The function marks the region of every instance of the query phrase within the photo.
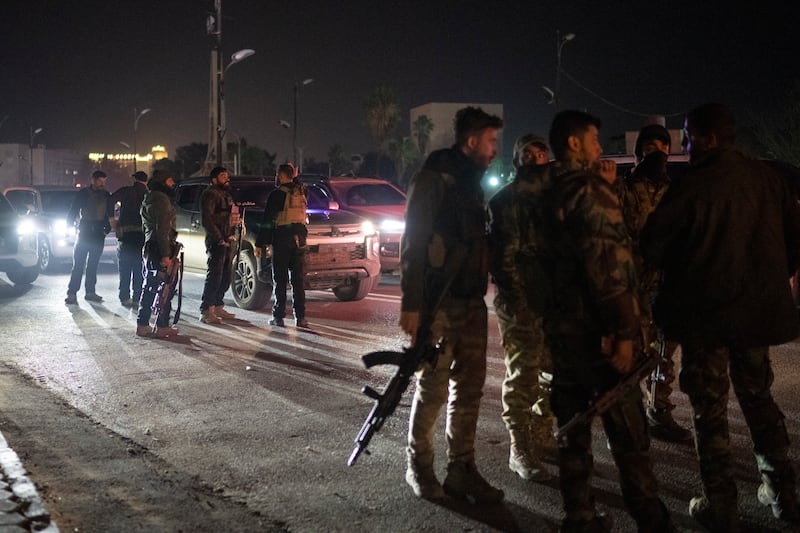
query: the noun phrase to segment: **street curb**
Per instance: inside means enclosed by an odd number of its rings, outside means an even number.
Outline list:
[[[0,532],[6,532],[25,531],[43,533],[59,533],[59,530],[42,503],[35,486],[29,478],[18,456],[9,446],[1,432],[0,435]]]

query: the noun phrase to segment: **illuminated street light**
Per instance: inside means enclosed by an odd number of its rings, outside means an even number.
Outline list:
[[[548,104],[554,104],[556,113],[558,112],[560,103],[560,82],[562,69],[561,68],[561,60],[562,48],[566,43],[575,39],[576,34],[572,33],[568,33],[561,35],[560,31],[556,29],[557,41],[557,61],[555,85],[555,89],[553,90],[546,86],[541,86],[548,100]]]
[[[302,172],[302,161],[298,161],[297,137],[298,127],[298,97],[299,87],[311,84],[314,80],[312,78],[308,78],[300,82],[295,81],[294,86],[293,113],[293,154],[294,162],[299,172]]]
[[[133,146],[134,158],[134,174],[137,170],[137,160],[138,156],[137,145],[137,139],[138,123],[140,118],[152,110],[150,108],[146,108],[140,111],[134,108],[134,142]]]
[[[43,132],[43,128],[40,127],[35,129],[31,125],[30,130],[29,157],[30,171],[30,181],[32,186],[34,182],[33,171],[33,154],[34,140],[37,135]]]

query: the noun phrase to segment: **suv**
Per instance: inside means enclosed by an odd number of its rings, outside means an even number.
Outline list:
[[[76,228],[67,225],[67,215],[74,199],[80,189],[66,185],[33,185],[31,186],[13,186],[5,189],[4,195],[19,213],[32,215],[36,217],[39,236],[39,267],[42,272],[54,271],[59,264],[72,261],[73,251],[76,238]],[[102,259],[116,263],[116,240],[113,232],[106,236]]]
[[[306,264],[304,285],[306,289],[332,289],[338,300],[347,301],[363,299],[380,282],[380,264],[376,231],[370,222],[346,211],[332,210],[326,192],[311,184],[308,190],[308,234],[305,257]],[[275,187],[274,177],[254,176],[231,176],[229,190],[243,218],[245,230],[240,252],[235,260],[231,281],[232,296],[238,306],[245,309],[260,309],[268,303],[272,294],[271,246],[255,247],[255,241],[261,226],[268,196]],[[211,185],[210,177],[195,177],[180,181],[176,187],[176,203],[178,240],[184,245],[184,269],[205,274],[207,268],[205,245],[205,231],[201,222],[200,194]]]
[[[5,272],[11,282],[17,285],[27,285],[33,283],[39,275],[37,237],[34,221],[29,217],[19,214],[4,196],[0,195],[0,271]]]
[[[406,196],[401,190],[387,181],[377,178],[340,176],[335,177],[307,174],[300,174],[299,179],[307,186],[314,186],[323,190],[327,196],[341,208],[355,213],[371,221],[379,231],[381,269],[383,273],[397,270],[400,266],[400,240],[405,228],[404,219]]]

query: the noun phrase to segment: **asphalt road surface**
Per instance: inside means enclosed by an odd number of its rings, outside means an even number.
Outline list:
[[[78,293],[78,307],[63,304],[68,274],[43,275],[28,289],[17,289],[0,275],[0,430],[23,461],[61,531],[556,531],[562,516],[557,480],[542,484],[522,481],[508,470],[508,438],[500,417],[500,387],[504,372],[495,316],[490,311],[489,368],[478,432],[477,463],[486,478],[506,491],[505,503],[494,507],[474,507],[454,500],[439,504],[415,499],[404,481],[404,445],[410,394],[354,466],[346,466],[354,438],[373,403],[359,391],[366,383],[380,391],[391,375],[392,368],[364,369],[359,356],[378,349],[400,349],[407,340],[398,329],[399,289],[397,278],[387,277],[376,292],[359,302],[338,302],[330,291],[309,291],[307,316],[311,330],[268,327],[269,310],[245,311],[228,306],[238,318],[216,327],[198,321],[202,277],[186,274],[179,336],[174,341],[136,338],[134,313],[117,303],[116,274],[111,265],[102,265],[97,292],[106,298],[102,304],[90,304]],[[701,492],[693,447],[653,442],[653,456],[663,498],[681,528],[697,530],[688,513],[688,500]],[[744,420],[734,400],[729,410],[742,515],[752,531],[781,531],[781,524],[755,501],[759,481]],[[773,349],[776,380],[773,391],[787,417],[794,461],[798,456],[800,412],[796,393],[798,344],[792,343]],[[636,530],[623,508],[616,471],[599,424],[595,425],[595,489],[599,507],[613,515],[616,532]],[[691,417],[685,396],[676,392],[676,420],[687,426]],[[438,433],[436,472],[445,475],[443,427]]]

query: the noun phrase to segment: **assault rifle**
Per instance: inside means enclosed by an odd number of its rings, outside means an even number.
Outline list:
[[[151,308],[152,312],[157,323],[159,316],[164,310],[176,290],[178,294],[178,303],[173,320],[173,325],[177,323],[179,319],[182,300],[183,254],[181,243],[176,242],[172,251],[172,261],[170,267],[158,272],[159,283]]]
[[[585,411],[576,414],[565,424],[557,429],[554,434],[556,441],[560,442],[575,428],[581,425],[591,423],[594,417],[607,411],[617,403],[633,389],[640,386],[641,381],[647,377],[660,364],[661,356],[649,341],[649,336],[643,327],[642,332],[643,347],[640,358],[630,372],[621,378],[617,385],[597,397]]]
[[[436,314],[467,254],[467,248],[459,245],[452,250],[448,261],[444,268],[430,275],[425,287],[437,296],[430,307],[422,312],[414,346],[410,348],[404,348],[402,352],[385,351],[371,352],[361,357],[367,369],[384,364],[397,365],[397,370],[381,394],[369,386],[362,387],[362,393],[374,400],[375,404],[368,415],[355,440],[355,446],[347,462],[348,466],[353,466],[363,451],[369,454],[367,447],[375,433],[381,429],[386,419],[394,413],[415,372],[421,368],[423,364],[428,363],[435,366],[439,356],[445,348],[447,340],[443,337],[432,343],[431,326]]]

